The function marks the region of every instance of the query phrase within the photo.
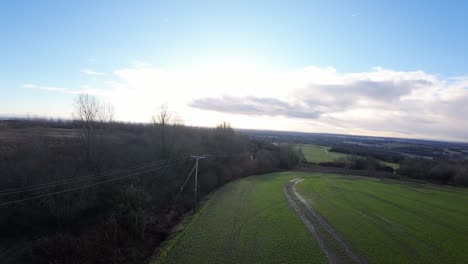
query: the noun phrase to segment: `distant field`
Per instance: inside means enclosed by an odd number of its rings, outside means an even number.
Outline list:
[[[391,142],[393,143],[388,143],[382,144],[382,146],[388,148],[393,149],[405,147],[418,147],[418,145],[411,144],[407,143],[399,143]]]
[[[400,165],[396,163],[393,163],[384,161],[380,161],[381,164],[387,166],[388,166],[394,169],[395,170],[400,168]]]
[[[0,142],[9,142],[13,140],[24,139],[33,136],[37,136],[55,138],[79,138],[80,134],[79,130],[75,129],[46,128],[34,127],[32,128],[4,128],[0,129]]]
[[[317,177],[308,177],[297,185],[300,193],[304,195],[313,207],[357,250],[361,252],[373,263],[468,263],[468,191],[464,189],[419,185],[399,182],[387,183],[375,180],[334,176],[322,174]]]
[[[351,155],[340,153],[334,152],[330,152],[328,147],[320,146],[309,144],[302,144],[298,146],[302,151],[307,162],[317,163],[326,162],[332,162],[337,160],[340,158],[345,158]],[[399,169],[399,164],[383,161],[379,161],[383,165],[388,166],[394,169]]]
[[[315,163],[328,162],[332,162],[338,159],[339,158],[345,157],[348,155],[339,153],[331,152],[328,151],[329,148],[327,147],[320,146],[308,144],[300,144],[302,145],[298,145],[298,146],[302,151],[306,160],[306,161]]]
[[[296,183],[298,191],[309,203],[357,254],[371,263],[468,263],[468,207],[468,190],[464,189],[423,185],[393,181],[386,181],[357,177],[301,172],[284,172],[250,177],[230,183],[216,192],[190,224],[166,245],[156,263],[326,263],[327,259],[318,243],[295,212],[289,205],[282,188],[292,179],[301,178],[305,180]],[[324,242],[329,245],[329,249],[337,249],[336,256],[346,263],[352,263],[331,237],[324,235]],[[318,225],[316,232],[321,233],[324,229]]]

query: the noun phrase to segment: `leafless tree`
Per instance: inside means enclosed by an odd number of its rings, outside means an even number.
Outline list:
[[[82,127],[82,137],[84,142],[85,158],[89,166],[92,162],[92,157],[95,150],[96,136],[96,131],[97,123],[108,122],[112,121],[114,116],[114,112],[113,107],[109,104],[103,104],[98,101],[96,97],[86,94],[80,94],[75,98],[74,106],[73,119],[78,120]]]
[[[101,104],[100,108],[99,121],[102,122],[113,122],[114,120],[114,107],[110,104]]]
[[[167,142],[168,144],[167,135],[167,127],[170,123],[172,119],[172,114],[169,112],[167,104],[163,104],[160,108],[159,112],[154,115],[153,114],[152,120],[155,125],[159,128],[160,134],[160,139],[161,153],[163,157],[167,156]]]
[[[182,126],[184,125],[184,121],[177,113],[173,113],[173,115],[172,122],[174,126]]]
[[[98,118],[102,111],[99,103],[95,97],[87,94],[80,94],[75,98],[73,117],[78,120],[87,125],[98,121]]]
[[[168,108],[167,104],[162,104],[164,105],[161,105],[159,112],[154,115],[153,114],[152,120],[154,124],[159,124],[162,126],[164,126],[170,123],[172,115],[171,114],[168,110]]]

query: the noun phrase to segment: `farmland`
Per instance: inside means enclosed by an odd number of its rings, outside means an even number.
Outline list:
[[[394,169],[395,169],[395,170],[400,168],[400,165],[396,163],[387,162],[383,161],[379,162],[383,165],[390,167]]]
[[[468,247],[468,207],[468,193],[467,189],[409,183],[404,182],[303,172],[285,172],[249,177],[230,183],[215,193],[193,220],[166,245],[156,263],[319,263],[328,262],[322,247],[290,206],[282,190],[283,185],[291,184],[290,179],[304,179],[295,183],[298,192],[327,224],[350,248],[353,252],[362,257],[362,262],[377,263],[464,263],[468,258],[468,254],[464,249]],[[334,251],[339,263],[353,262],[334,239],[323,226],[315,226],[315,230],[323,239],[326,248]]]
[[[228,184],[214,194],[198,215],[163,251],[160,258],[155,263],[309,263],[325,263],[326,261],[317,244],[299,219],[289,207],[282,190],[283,185],[291,179],[298,176],[294,173],[282,173],[278,174],[269,174],[242,179]]]
[[[371,262],[380,263],[388,262],[399,263],[412,263],[416,261],[423,263],[461,263],[468,258],[467,252],[463,249],[468,248],[468,208],[464,205],[468,204],[468,194],[467,190],[396,182],[385,183],[376,180],[341,177],[323,174],[315,177],[308,177],[298,185],[299,192],[303,194],[314,208],[356,249],[364,253]]]
[[[328,162],[332,162],[336,161],[340,159],[351,157],[352,155],[335,152],[329,151],[330,148],[328,147],[321,146],[309,144],[301,144],[297,146],[300,148],[307,162],[318,163]],[[394,169],[399,169],[399,164],[394,163],[390,162],[380,161],[381,165],[390,167]]]
[[[320,146],[308,144],[302,144],[298,146],[302,151],[306,160],[306,161],[316,163],[327,162],[331,162],[337,160],[338,158],[342,158],[347,156],[348,155],[333,152],[329,152],[327,147]]]

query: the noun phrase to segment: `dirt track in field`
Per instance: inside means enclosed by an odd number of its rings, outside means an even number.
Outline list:
[[[297,191],[295,186],[303,179],[295,179],[290,181],[284,186],[283,190],[288,202],[301,219],[314,238],[317,240],[319,246],[327,258],[329,263],[368,263],[365,259],[354,251],[341,237],[312,207]]]

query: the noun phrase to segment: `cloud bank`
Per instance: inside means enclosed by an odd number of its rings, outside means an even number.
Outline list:
[[[312,121],[311,126],[317,122],[324,123],[341,131],[352,131],[358,134],[438,138],[468,141],[468,78],[454,78],[442,79],[436,76],[421,71],[405,72],[376,68],[368,72],[340,74],[333,70],[325,75],[315,74],[325,69],[310,68],[298,75],[306,78],[302,81],[302,87],[291,88],[287,85],[278,89],[288,91],[283,97],[239,96],[206,97],[196,99],[190,102],[191,107],[212,111],[245,115],[258,115],[274,117],[280,115],[288,118],[301,119]],[[297,83],[297,79],[291,79],[291,83]],[[315,77],[307,78],[308,74]]]
[[[220,120],[232,121],[236,127],[293,130],[311,132],[324,132],[424,138],[433,138],[468,141],[468,77],[445,78],[422,71],[398,71],[377,67],[365,72],[341,73],[331,67],[308,67],[297,69],[269,69],[247,65],[225,64],[227,65],[204,65],[188,69],[170,69],[144,65],[115,70],[108,77],[108,85],[101,89],[85,89],[86,92],[104,97],[114,104],[125,120],[147,120],[160,103],[167,103],[190,124],[197,125],[214,125]],[[73,90],[29,84],[24,87],[60,92],[77,93]]]

